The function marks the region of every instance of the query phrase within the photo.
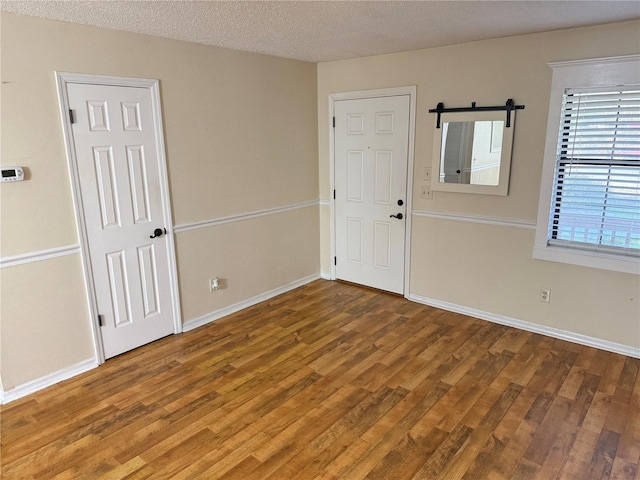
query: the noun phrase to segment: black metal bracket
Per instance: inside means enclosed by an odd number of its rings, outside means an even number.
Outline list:
[[[505,125],[508,129],[511,124],[511,111],[518,109],[524,109],[525,105],[515,105],[513,99],[507,99],[505,106],[489,106],[477,107],[476,102],[472,102],[471,107],[445,108],[443,102],[439,103],[435,109],[430,109],[428,113],[437,113],[437,119],[436,128],[440,128],[441,120],[441,114],[444,113],[467,112],[494,111],[506,111],[506,121]]]

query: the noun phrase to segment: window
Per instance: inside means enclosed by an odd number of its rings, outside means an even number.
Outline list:
[[[573,246],[577,248],[601,248],[615,253],[640,255],[640,87],[600,89],[593,91],[584,91],[580,89],[569,89],[565,92],[561,120],[550,225],[550,244]]]
[[[635,69],[638,76],[640,57],[632,57],[563,63],[557,78],[554,63],[554,83],[550,110],[547,146],[541,191],[540,208],[538,220],[534,257],[542,259],[635,273],[640,273],[640,77],[625,71]],[[603,75],[599,65],[610,67],[615,63],[612,74]],[[588,85],[576,89],[573,85]],[[553,134],[555,141],[548,141]],[[638,83],[627,83],[630,79]]]

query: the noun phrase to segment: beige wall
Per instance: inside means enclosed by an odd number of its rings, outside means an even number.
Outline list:
[[[414,210],[535,223],[551,74],[546,62],[638,53],[640,42],[640,23],[632,22],[489,41],[317,65],[157,38],[1,13],[1,165],[26,165],[29,181],[0,187],[0,256],[4,258],[77,245],[78,239],[53,71],[60,71],[156,78],[160,80],[174,225],[181,226],[282,207],[283,212],[177,233],[176,240],[183,322],[194,319],[306,277],[330,269],[329,206],[286,209],[329,197],[329,173],[327,97],[328,93],[408,85],[418,85],[415,170],[430,165],[434,117],[425,112],[443,100],[448,106],[503,103],[509,96],[527,107],[517,115],[510,195],[506,198],[435,192],[431,202],[417,198],[420,177],[414,180]],[[634,276],[532,260],[533,229],[513,226],[484,225],[415,215],[413,223],[410,293],[637,347],[640,346],[640,279]],[[1,378],[5,391],[93,358],[93,349],[81,263],[78,253],[0,269]],[[227,289],[209,294],[207,279],[214,274],[223,279]],[[539,286],[552,288],[551,304],[537,302]]]
[[[0,271],[2,282],[2,300],[0,308],[2,335],[2,383],[5,390],[78,364],[94,357],[94,348],[91,334],[80,255],[71,255],[58,258],[5,268]]]
[[[427,214],[413,216],[409,293],[414,295],[580,334],[633,347],[640,347],[640,276],[541,261],[532,259],[534,229],[530,226],[536,222],[551,80],[549,62],[640,53],[640,23],[635,21],[615,24],[492,40],[404,53],[319,64],[318,69],[318,103],[320,198],[330,199],[328,97],[330,93],[413,85],[417,85],[417,102],[413,209]],[[419,196],[422,169],[431,165],[435,115],[427,113],[441,101],[450,107],[470,105],[474,100],[479,105],[503,105],[508,97],[527,107],[517,113],[509,196],[505,197],[438,192],[433,192],[433,200],[421,200]],[[321,266],[323,272],[330,272],[329,206],[321,206]],[[494,225],[438,218],[428,213],[497,219]],[[545,305],[537,300],[540,286],[551,288],[551,302]]]
[[[212,227],[202,231],[194,230],[181,233],[177,238],[177,254],[179,271],[190,273],[181,276],[182,315],[187,320],[193,320],[260,294],[288,284],[293,281],[318,272],[319,257],[318,206],[313,206],[279,214]],[[214,294],[200,294],[208,285],[207,281],[212,272],[219,276],[224,288]],[[214,256],[208,255],[207,249],[221,253]],[[271,259],[267,269],[265,259]],[[243,275],[233,274],[242,271]],[[203,258],[210,258],[204,263]]]
[[[181,226],[283,207],[280,213],[176,233],[183,322],[320,272],[318,206],[285,209],[318,200],[316,81],[316,64],[307,63],[145,36],[1,13],[1,163],[28,167],[29,181],[0,186],[0,257],[5,258],[79,244],[54,76],[57,71],[160,79],[160,84],[174,225]],[[6,390],[92,358],[93,349],[81,263],[78,253],[69,256],[0,269],[2,285],[1,317],[2,383]],[[215,275],[226,279],[227,289],[210,294],[207,279]]]

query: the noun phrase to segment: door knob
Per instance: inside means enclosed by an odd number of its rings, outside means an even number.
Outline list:
[[[401,213],[396,214],[398,215],[390,215],[390,218],[396,218],[400,220],[403,218],[403,214]]]
[[[154,234],[150,236],[151,239],[162,236],[162,235],[167,233],[166,228],[157,228],[154,230]]]

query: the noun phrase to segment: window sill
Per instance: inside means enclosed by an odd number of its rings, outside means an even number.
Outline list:
[[[625,256],[585,250],[545,245],[547,246],[534,246],[533,255],[534,259],[563,263],[607,270],[630,274],[640,275],[640,258],[631,256]]]

